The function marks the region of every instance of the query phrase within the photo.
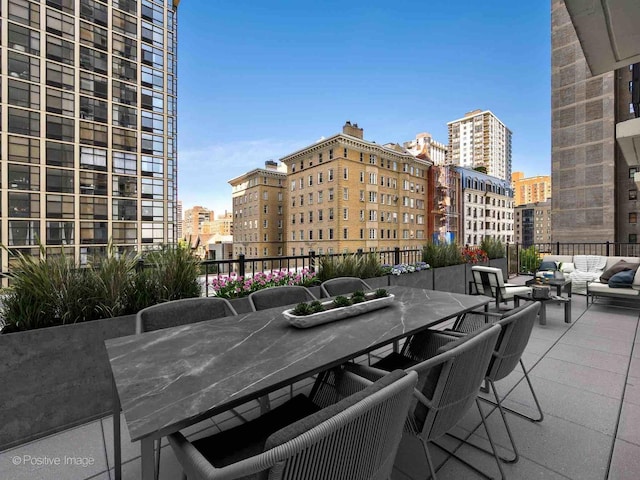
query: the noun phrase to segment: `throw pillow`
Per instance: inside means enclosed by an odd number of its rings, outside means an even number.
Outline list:
[[[542,261],[538,269],[540,271],[553,271],[557,270],[557,266],[556,262],[552,261]]]
[[[629,263],[623,260],[621,260],[605,271],[600,277],[600,282],[604,283],[608,283],[609,279],[616,274],[623,271],[633,271],[634,275],[640,264],[634,263]]]
[[[610,288],[630,288],[632,284],[635,275],[635,271],[631,270],[624,270],[614,275],[609,279],[608,284]]]
[[[566,262],[564,262],[561,267],[560,270],[565,273],[570,273],[576,270],[575,269],[574,263]]]

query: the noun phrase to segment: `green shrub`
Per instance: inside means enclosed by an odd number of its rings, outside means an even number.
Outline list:
[[[333,303],[335,307],[343,307],[350,306],[352,303],[350,299],[345,296],[338,296],[334,299]]]
[[[145,307],[164,301],[201,296],[201,288],[198,282],[199,263],[187,247],[165,247],[147,255],[145,269],[139,268],[140,256],[131,254],[117,254],[111,243],[107,249],[107,255],[84,267],[79,267],[72,258],[63,253],[56,255],[46,255],[44,247],[40,245],[40,258],[9,251],[15,258],[15,265],[7,275],[10,279],[10,286],[4,289],[0,315],[4,320],[3,333],[74,323],[135,313]]]
[[[506,250],[504,245],[501,240],[497,239],[493,237],[489,237],[485,236],[480,244],[480,248],[485,251],[489,259],[494,259],[505,258],[506,254]]]
[[[384,275],[384,272],[376,253],[368,253],[366,254],[354,254],[342,256],[332,256],[326,255],[319,258],[319,269],[318,278],[320,282],[333,278],[349,276],[350,277],[356,277],[365,279]]]
[[[429,242],[423,249],[423,261],[430,265],[431,268],[435,268],[466,263],[457,244],[436,244]]]
[[[520,273],[531,273],[538,269],[542,260],[541,260],[539,251],[533,245],[529,247],[520,251]]]

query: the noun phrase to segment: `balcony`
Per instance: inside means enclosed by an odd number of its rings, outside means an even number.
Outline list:
[[[523,359],[530,372],[545,414],[545,420],[537,425],[511,415],[509,419],[522,457],[518,463],[503,465],[509,479],[547,478],[602,479],[637,478],[640,464],[640,435],[636,427],[640,421],[640,339],[637,310],[601,303],[587,307],[583,296],[574,295],[571,324],[564,324],[562,305],[547,305],[547,326],[536,324]],[[0,478],[25,479],[39,478],[92,479],[114,479],[111,418],[106,417],[0,453]],[[393,480],[423,479],[427,475],[420,444],[407,437],[402,442],[394,468]],[[497,385],[503,395],[508,392],[507,405],[529,411],[534,407],[526,393],[522,372],[518,370]],[[123,479],[138,478],[140,473],[140,445],[130,443],[123,418]],[[453,459],[447,459],[434,448],[432,454],[439,468],[438,479],[480,478]],[[487,446],[477,413],[472,410],[456,427],[456,433]],[[187,433],[193,437],[208,435],[237,421],[232,414],[222,414],[188,429]],[[160,479],[179,478],[181,471],[170,447],[164,444],[161,460]],[[457,452],[492,475],[498,475],[492,458],[463,445]],[[499,421],[498,413],[483,404],[500,449],[506,445],[507,440]],[[271,397],[275,404],[288,398],[288,388]],[[249,417],[257,415],[257,408],[245,407],[244,414]],[[457,441],[445,439],[444,443],[451,448],[458,448]],[[309,384],[297,384],[297,390],[309,389]],[[527,277],[515,277],[511,282],[522,283]],[[61,464],[41,464],[58,460]]]

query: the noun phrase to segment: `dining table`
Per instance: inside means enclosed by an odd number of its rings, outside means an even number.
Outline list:
[[[308,328],[295,328],[284,319],[283,311],[291,306],[280,307],[106,340],[105,344],[113,376],[115,477],[121,479],[120,444],[120,408],[132,441],[141,441],[141,480],[153,480],[155,468],[155,440],[304,379],[320,373],[424,330],[444,323],[464,313],[489,304],[492,299],[481,295],[468,295],[401,286],[389,286],[386,291],[394,295],[394,301],[387,307],[345,319]]]

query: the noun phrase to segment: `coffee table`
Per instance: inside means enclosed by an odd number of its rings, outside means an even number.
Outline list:
[[[571,291],[572,289],[572,283],[571,279],[545,278],[533,278],[525,282],[525,286],[540,285],[546,285],[552,287],[556,287],[556,292],[557,296],[562,296],[562,290],[564,289],[570,299],[572,295]]]
[[[532,293],[523,293],[514,295],[514,306],[518,308],[520,299],[531,301],[538,301],[542,304],[539,313],[539,325],[546,325],[546,304],[549,302],[555,302],[564,304],[564,323],[571,323],[571,297],[565,297],[558,295],[550,295],[549,298],[541,299],[537,298],[533,298]],[[561,289],[561,286],[557,287]]]

